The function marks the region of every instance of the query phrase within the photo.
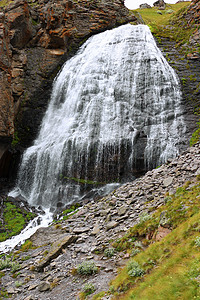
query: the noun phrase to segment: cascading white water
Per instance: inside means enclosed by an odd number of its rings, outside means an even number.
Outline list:
[[[24,154],[20,168],[17,185],[19,193],[33,205],[41,205],[46,208],[56,208],[58,202],[69,203],[80,198],[83,193],[82,186],[86,186],[90,180],[104,183],[127,180],[141,168],[142,170],[154,167],[177,155],[184,135],[185,126],[182,115],[181,102],[181,94],[176,74],[166,61],[158,48],[148,27],[144,25],[135,26],[130,24],[104,32],[92,37],[85,43],[74,57],[66,62],[54,82],[51,100],[45,116],[42,123],[40,132],[32,147],[28,148]]]

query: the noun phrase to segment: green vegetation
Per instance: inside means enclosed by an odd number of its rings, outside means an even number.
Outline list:
[[[0,3],[0,7],[3,7],[7,5],[12,1],[9,0],[1,0]]]
[[[197,126],[198,126],[197,130],[193,133],[191,138],[190,141],[190,146],[194,145],[194,144],[200,140],[200,120],[198,123],[197,121]]]
[[[103,291],[97,294],[92,297],[92,300],[101,300],[102,298],[106,293]]]
[[[80,275],[92,275],[98,272],[98,268],[93,261],[85,261],[83,262],[79,265],[77,267],[77,273]]]
[[[78,203],[75,204],[70,206],[71,207],[63,211],[62,212],[60,216],[60,220],[54,220],[54,223],[58,223],[64,221],[62,220],[66,220],[71,216],[77,212],[77,210],[80,206],[80,204]],[[58,224],[54,225],[57,227],[55,228],[59,228],[60,225]]]
[[[21,247],[19,251],[20,252],[27,252],[28,250],[34,248],[32,246],[32,242],[29,240],[27,240]]]
[[[112,245],[119,251],[125,251],[135,257],[127,263],[127,266],[120,270],[119,275],[110,283],[112,288],[110,288],[109,293],[113,294],[115,299],[134,299],[138,300],[141,299],[148,300],[153,299],[157,300],[164,299],[200,299],[199,279],[200,273],[200,254],[199,250],[200,244],[200,187],[199,176],[197,176],[197,181],[195,185],[188,182],[182,187],[179,187],[174,195],[166,194],[165,202],[166,204],[156,209],[151,218],[139,223],[129,230],[126,235]],[[156,241],[156,235],[161,225],[168,229],[168,234],[160,241]]]
[[[11,144],[13,147],[17,145],[20,141],[19,136],[18,138],[18,133],[16,130],[14,133],[14,136]]]
[[[18,270],[20,269],[20,264],[17,262],[11,260],[10,257],[6,256],[0,260],[0,270],[3,270],[8,268],[11,269],[11,272],[14,273]]]
[[[191,3],[185,1],[180,3],[172,4],[166,4],[166,9],[159,12],[156,7],[149,9],[139,9],[132,11],[136,13],[140,13],[144,21],[149,27],[151,31],[157,38],[159,43],[160,37],[166,37],[177,42],[177,46],[180,46],[188,42],[191,35],[198,27],[193,24],[189,27],[183,17],[184,13],[187,11],[188,5]],[[185,46],[185,51],[186,53],[188,50],[188,46]]]
[[[95,185],[103,185],[107,183],[103,182],[105,183],[101,182],[98,182],[89,180],[83,179],[72,177],[64,177],[64,179],[72,181],[74,181],[80,184]],[[62,179],[62,176],[61,177]]]
[[[111,258],[115,253],[115,249],[113,248],[108,248],[104,250],[104,256],[109,257],[107,258]]]
[[[96,288],[95,287],[92,283],[86,283],[84,287],[83,286],[83,291],[80,295],[80,299],[82,300],[83,299],[87,299],[87,296],[90,295],[95,292]]]
[[[35,214],[28,212],[27,213],[24,209],[18,208],[13,204],[9,202],[7,202],[4,204],[5,206],[3,215],[5,224],[4,227],[4,232],[0,233],[0,242],[1,242],[15,235],[20,233],[23,228],[25,227],[26,223],[30,221],[34,216],[35,218]]]
[[[145,272],[138,263],[139,262],[137,262],[133,260],[129,262],[127,266],[127,272],[129,276],[134,277],[138,277],[143,276]]]

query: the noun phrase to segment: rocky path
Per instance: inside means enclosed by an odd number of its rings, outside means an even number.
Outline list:
[[[124,252],[116,253],[110,258],[106,257],[104,253],[105,249],[112,247],[112,242],[124,235],[130,227],[140,220],[141,216],[145,211],[148,214],[152,213],[155,209],[163,204],[167,192],[171,194],[175,193],[176,189],[189,180],[191,186],[196,180],[196,176],[200,174],[200,143],[198,143],[186,151],[176,159],[168,162],[160,167],[148,172],[141,178],[126,184],[97,202],[92,201],[79,209],[76,213],[66,220],[50,226],[49,228],[41,228],[32,236],[31,240],[35,249],[30,249],[26,252],[19,252],[17,261],[21,264],[21,268],[17,277],[13,278],[9,269],[4,271],[5,275],[1,278],[2,288],[7,290],[12,299],[26,300],[36,299],[40,300],[57,299],[59,294],[59,300],[69,299],[70,300],[79,299],[78,294],[82,291],[85,284],[89,282],[93,284],[96,289],[95,294],[109,289],[109,282],[117,273],[117,269],[125,264],[130,255]],[[74,270],[78,264],[84,261],[94,261],[95,265],[99,268],[99,272],[95,275],[85,276],[78,275]],[[110,299],[106,294],[102,299]]]

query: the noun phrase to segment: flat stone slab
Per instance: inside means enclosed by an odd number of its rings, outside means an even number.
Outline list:
[[[73,231],[73,233],[78,234],[80,234],[88,232],[90,229],[89,227],[81,227],[79,228],[75,228]]]
[[[106,230],[109,230],[115,228],[117,226],[118,226],[119,223],[115,221],[112,221],[108,223],[106,227]]]
[[[43,258],[38,264],[36,268],[36,269],[38,272],[43,271],[44,267],[46,267],[49,263],[50,265],[51,260],[54,259],[59,256],[59,254],[63,251],[61,250],[70,244],[73,243],[77,240],[78,237],[73,235],[68,235],[63,238],[59,240],[56,242],[54,242],[49,252],[46,257]]]
[[[163,183],[165,187],[169,186],[172,182],[173,181],[173,177],[168,177],[164,179],[163,182]]]

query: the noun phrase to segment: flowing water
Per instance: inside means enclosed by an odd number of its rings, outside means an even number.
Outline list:
[[[17,193],[22,195],[32,205],[40,205],[44,208],[54,209],[80,199],[89,191],[90,186],[97,189],[106,183],[121,182],[133,179],[140,170],[146,170],[154,167],[177,155],[184,136],[185,127],[181,105],[181,94],[177,77],[157,47],[148,27],[144,25],[135,26],[130,24],[101,33],[90,38],[80,49],[74,57],[66,62],[54,82],[51,99],[38,136],[33,145],[25,151],[19,171],[17,185]]]
[[[0,253],[4,253],[8,252],[14,248],[15,246],[23,244],[29,237],[35,233],[38,228],[43,227],[47,227],[52,221],[52,214],[48,211],[46,211],[45,214],[37,216],[31,221],[29,223],[20,234],[12,237],[13,238],[8,239],[3,242],[0,243]]]

